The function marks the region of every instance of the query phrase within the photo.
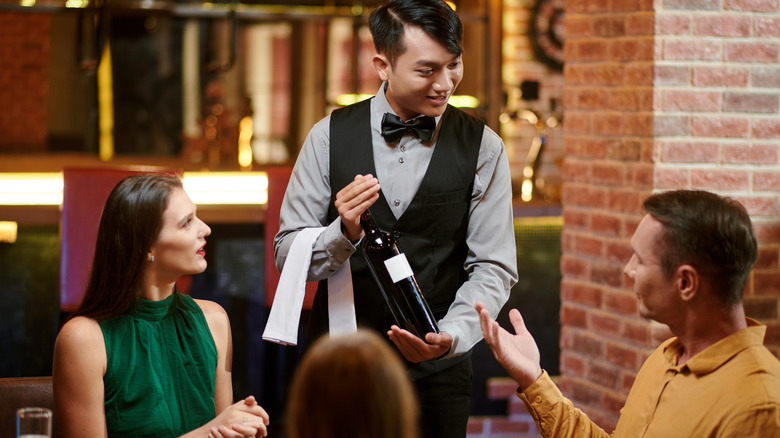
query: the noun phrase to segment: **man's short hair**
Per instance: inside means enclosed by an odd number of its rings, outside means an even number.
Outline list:
[[[669,278],[681,264],[689,264],[698,271],[725,305],[732,306],[741,302],[744,286],[758,254],[757,242],[751,220],[745,208],[736,200],[700,190],[677,190],[654,194],[644,201],[644,210],[663,225],[663,231],[655,244],[663,272]]]
[[[377,53],[386,55],[392,67],[398,57],[407,50],[403,37],[406,26],[414,26],[419,28],[457,57],[462,54],[462,39],[463,29],[461,21],[455,11],[442,0],[391,0],[372,12],[369,18],[369,26]]]

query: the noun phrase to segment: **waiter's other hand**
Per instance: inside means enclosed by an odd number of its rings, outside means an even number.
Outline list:
[[[363,235],[363,231],[359,221],[361,213],[371,206],[379,197],[379,193],[380,187],[377,178],[369,174],[367,175],[356,175],[353,181],[337,193],[335,202],[334,204],[341,218],[342,227],[342,231],[347,239],[354,243],[358,241]]]
[[[386,334],[408,361],[415,363],[438,358],[446,354],[452,346],[452,336],[446,332],[425,334],[427,343],[410,332],[401,328],[394,324]]]

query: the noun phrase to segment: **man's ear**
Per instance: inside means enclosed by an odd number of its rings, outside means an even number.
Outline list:
[[[679,266],[676,272],[676,280],[681,299],[684,301],[691,301],[697,294],[700,287],[700,281],[697,270],[691,265],[684,264]]]
[[[381,81],[387,81],[389,77],[387,70],[392,68],[386,56],[378,53],[374,55],[374,56],[372,61],[375,69]]]

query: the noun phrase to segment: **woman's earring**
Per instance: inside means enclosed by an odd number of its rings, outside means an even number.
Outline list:
[[[155,258],[153,257],[155,256],[150,254],[148,258],[148,259],[150,262],[154,262]]]

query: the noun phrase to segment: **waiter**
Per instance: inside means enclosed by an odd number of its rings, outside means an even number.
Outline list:
[[[320,280],[308,328],[310,341],[328,331],[327,279],[350,259],[357,324],[386,334],[406,360],[421,402],[422,437],[466,437],[472,376],[471,349],[482,337],[478,317],[472,309],[477,300],[483,302],[493,318],[498,314],[517,278],[509,167],[502,139],[481,121],[447,104],[463,76],[462,24],[456,13],[442,0],[392,0],[371,13],[369,25],[377,52],[372,62],[382,84],[375,97],[335,111],[312,128],[299,154],[281,207],[280,230],[274,241],[276,267],[282,269],[295,236],[305,228],[326,227],[314,243],[307,280]],[[410,263],[420,287],[437,320],[441,333],[428,333],[424,340],[397,326],[362,256],[354,257],[363,236],[358,216],[369,207],[379,227],[394,234]]]

